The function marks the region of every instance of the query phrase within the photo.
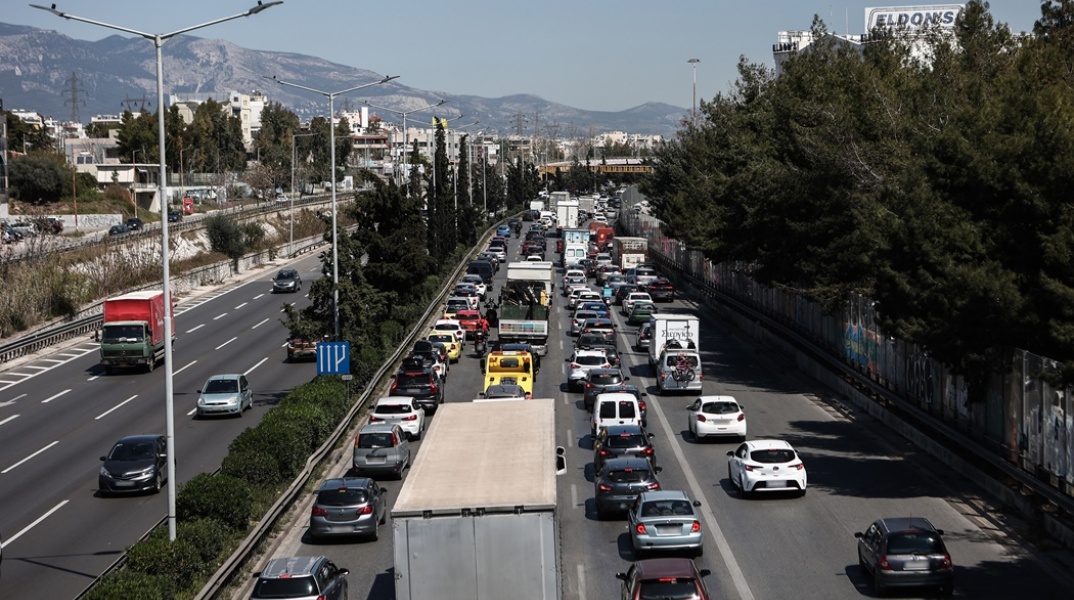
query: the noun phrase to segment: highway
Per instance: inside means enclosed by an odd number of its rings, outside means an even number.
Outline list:
[[[164,372],[160,366],[152,373],[118,373],[108,377],[98,365],[97,343],[87,338],[5,369],[0,375],[0,525],[4,541],[0,599],[73,599],[122,554],[124,550],[167,514],[167,494],[100,498],[96,493],[100,459],[121,436],[143,433],[165,433]],[[284,302],[308,303],[303,294],[273,295],[270,282],[277,269],[258,270],[247,278],[181,301],[176,308],[177,341],[173,355],[178,482],[218,468],[231,440],[245,428],[253,425],[294,387],[315,377],[313,363],[284,364],[287,332],[280,321]],[[197,391],[211,374],[245,372],[254,388],[254,408],[241,418],[193,420]],[[319,276],[320,266],[315,253],[294,263],[307,280]]]
[[[697,565],[713,572],[706,580],[713,598],[768,599],[784,598],[829,599],[872,597],[871,582],[857,565],[854,534],[881,516],[925,516],[943,530],[956,568],[955,597],[982,599],[1074,597],[1070,552],[1032,550],[1015,536],[1017,521],[999,510],[968,482],[859,413],[831,401],[826,391],[801,375],[788,360],[767,351],[717,317],[688,301],[676,300],[676,309],[694,309],[701,318],[705,394],[731,394],[745,406],[751,439],[771,437],[789,441],[801,452],[811,484],[806,497],[780,496],[744,500],[728,484],[726,455],[734,443],[693,443],[687,434],[685,408],[693,398],[685,396],[658,397],[645,354],[631,350],[635,332],[618,313],[624,365],[634,384],[648,388],[649,430],[654,433],[662,488],[685,490],[700,503],[706,550]],[[586,600],[619,597],[620,584],[614,573],[626,570],[632,557],[625,519],[598,521],[593,510],[592,453],[587,412],[582,408],[581,395],[566,392],[566,362],[574,340],[567,335],[567,314],[563,297],[557,294],[549,350],[536,381],[535,396],[557,399],[557,443],[567,448],[568,472],[558,480],[563,599]],[[312,497],[298,503],[297,513],[270,556],[325,555],[349,570],[350,599],[381,600],[394,599],[391,536],[382,535],[378,541],[343,540],[312,544],[305,533]],[[448,402],[470,402],[483,387],[478,363],[469,346],[460,361],[452,366],[446,386]],[[339,462],[325,477],[341,477],[350,467],[350,449],[342,447]],[[384,480],[391,502],[403,483]],[[930,597],[936,593],[900,592],[897,597]],[[518,239],[511,239],[511,259],[517,258]],[[247,598],[249,582],[232,596]],[[502,285],[506,270],[501,268],[496,286]],[[510,440],[504,440],[504,452],[510,452]]]

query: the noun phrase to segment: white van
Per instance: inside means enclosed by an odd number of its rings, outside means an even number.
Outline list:
[[[579,263],[588,257],[586,244],[567,244],[564,249],[562,260],[563,266],[575,263]]]
[[[615,425],[634,425],[643,426],[642,419],[642,412],[637,398],[631,393],[619,392],[597,394],[592,415],[591,433],[595,434],[600,428]]]

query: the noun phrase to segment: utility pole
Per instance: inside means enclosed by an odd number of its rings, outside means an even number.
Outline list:
[[[81,123],[79,109],[79,105],[86,105],[85,100],[79,98],[79,91],[86,92],[79,85],[76,71],[72,73],[71,78],[67,81],[69,88],[69,92],[70,96],[68,100],[65,100],[65,104],[70,103],[72,109],[71,116],[72,123]]]

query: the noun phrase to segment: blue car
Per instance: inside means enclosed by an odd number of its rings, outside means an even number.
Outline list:
[[[499,236],[510,237],[511,233],[510,225],[505,224],[498,226],[496,234]]]

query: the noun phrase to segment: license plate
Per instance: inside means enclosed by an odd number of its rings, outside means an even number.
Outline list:
[[[909,560],[904,563],[904,570],[926,570],[930,568],[930,563],[928,559],[917,559],[913,560]]]
[[[680,525],[657,525],[656,530],[658,535],[672,535],[680,533],[682,528]]]
[[[367,458],[367,464],[384,464],[386,461],[386,457],[380,457],[372,456]]]
[[[128,481],[117,481],[113,484],[117,487],[132,487],[134,486],[134,482]]]
[[[770,488],[782,488],[787,486],[787,482],[783,480],[775,480],[767,482],[766,486]]]

